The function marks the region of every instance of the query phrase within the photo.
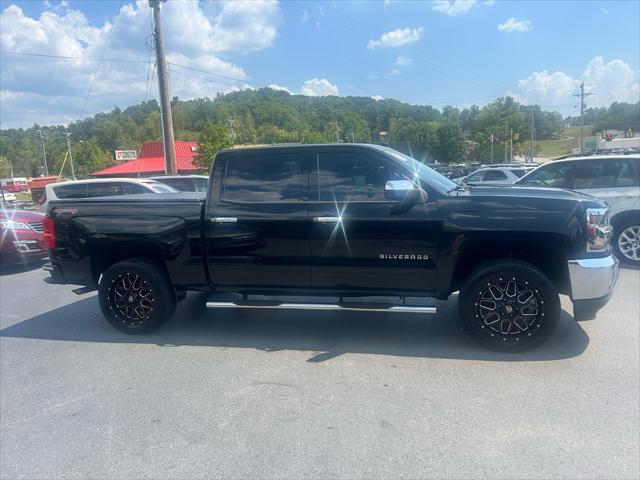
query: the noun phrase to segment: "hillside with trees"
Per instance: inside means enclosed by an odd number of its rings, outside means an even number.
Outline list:
[[[200,159],[203,165],[218,146],[250,144],[351,142],[386,143],[425,162],[457,163],[467,160],[489,162],[491,158],[491,139],[493,134],[494,161],[501,161],[512,134],[514,154],[528,154],[531,135],[531,114],[533,109],[534,136],[538,141],[562,137],[565,122],[559,113],[543,111],[539,106],[523,106],[511,97],[500,98],[484,107],[474,106],[462,109],[449,106],[439,110],[430,106],[413,105],[390,99],[378,100],[367,97],[310,97],[264,88],[184,101],[174,97],[172,107],[176,139],[200,141],[206,149]],[[141,143],[162,139],[160,113],[157,102],[152,100],[123,109],[116,107],[108,113],[101,113],[66,126],[35,126],[25,129],[0,130],[0,177],[9,176],[9,161],[16,176],[37,176],[43,174],[40,128],[44,135],[50,173],[58,175],[67,150],[65,132],[71,132],[72,151],[77,177],[82,178],[97,170],[115,164],[113,151],[117,149],[140,149]],[[614,104],[608,109],[588,110],[596,125],[607,122],[626,122],[627,128],[637,126],[639,105]]]

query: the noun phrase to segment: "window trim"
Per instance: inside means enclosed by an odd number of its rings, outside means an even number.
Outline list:
[[[315,191],[309,191],[309,198],[308,202],[311,204],[360,204],[385,204],[394,205],[399,202],[385,199],[381,200],[320,200],[320,193],[319,156],[323,153],[341,153],[345,154],[354,153],[364,153],[360,150],[355,150],[347,148],[341,149],[331,148],[333,149],[319,149],[313,151],[314,160],[313,161],[314,167],[312,172],[309,172],[310,179],[309,184],[313,183],[310,177],[315,176]],[[366,155],[381,162],[387,167],[391,169],[399,170],[404,174],[411,173],[402,164],[393,161],[384,155],[380,155],[375,152],[366,151]],[[428,193],[422,185],[416,185],[423,191],[426,198],[429,198]],[[316,197],[314,200],[310,197]]]
[[[224,159],[224,163],[217,188],[217,204],[240,205],[256,205],[260,204],[277,205],[285,205],[289,204],[294,205],[305,204],[309,203],[309,171],[304,158],[300,151],[292,152],[276,152],[270,153],[260,152],[255,155],[264,156],[276,156],[291,155],[296,156],[300,166],[300,175],[304,178],[306,175],[306,191],[302,182],[302,195],[300,199],[296,200],[266,201],[253,201],[231,200],[223,198],[224,192],[224,182],[227,176],[229,162],[234,159],[242,158],[250,156],[246,154],[238,155],[231,155]]]

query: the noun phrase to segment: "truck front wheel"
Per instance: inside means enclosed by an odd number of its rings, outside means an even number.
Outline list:
[[[488,263],[478,268],[470,277],[459,297],[461,315],[466,328],[473,338],[492,349],[510,352],[520,352],[532,349],[544,342],[553,332],[558,324],[561,310],[558,293],[546,275],[532,265],[516,260],[506,259]]]
[[[103,313],[109,322],[120,331],[130,334],[146,334],[167,321],[172,315],[176,306],[176,296],[166,273],[160,266],[153,262],[145,259],[132,259],[115,264],[103,273],[99,286],[99,302]]]

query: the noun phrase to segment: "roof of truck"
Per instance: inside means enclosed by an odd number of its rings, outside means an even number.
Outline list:
[[[228,153],[249,150],[272,150],[287,149],[306,149],[329,148],[361,147],[378,150],[383,150],[391,147],[383,145],[364,143],[328,143],[324,144],[281,144],[259,145],[251,145],[220,150],[218,153]]]

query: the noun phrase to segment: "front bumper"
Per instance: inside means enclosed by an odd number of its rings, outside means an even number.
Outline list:
[[[574,304],[574,316],[576,320],[585,320],[594,318],[596,313],[608,302],[619,275],[619,261],[612,255],[602,258],[568,260],[569,275],[571,287],[571,298]]]

